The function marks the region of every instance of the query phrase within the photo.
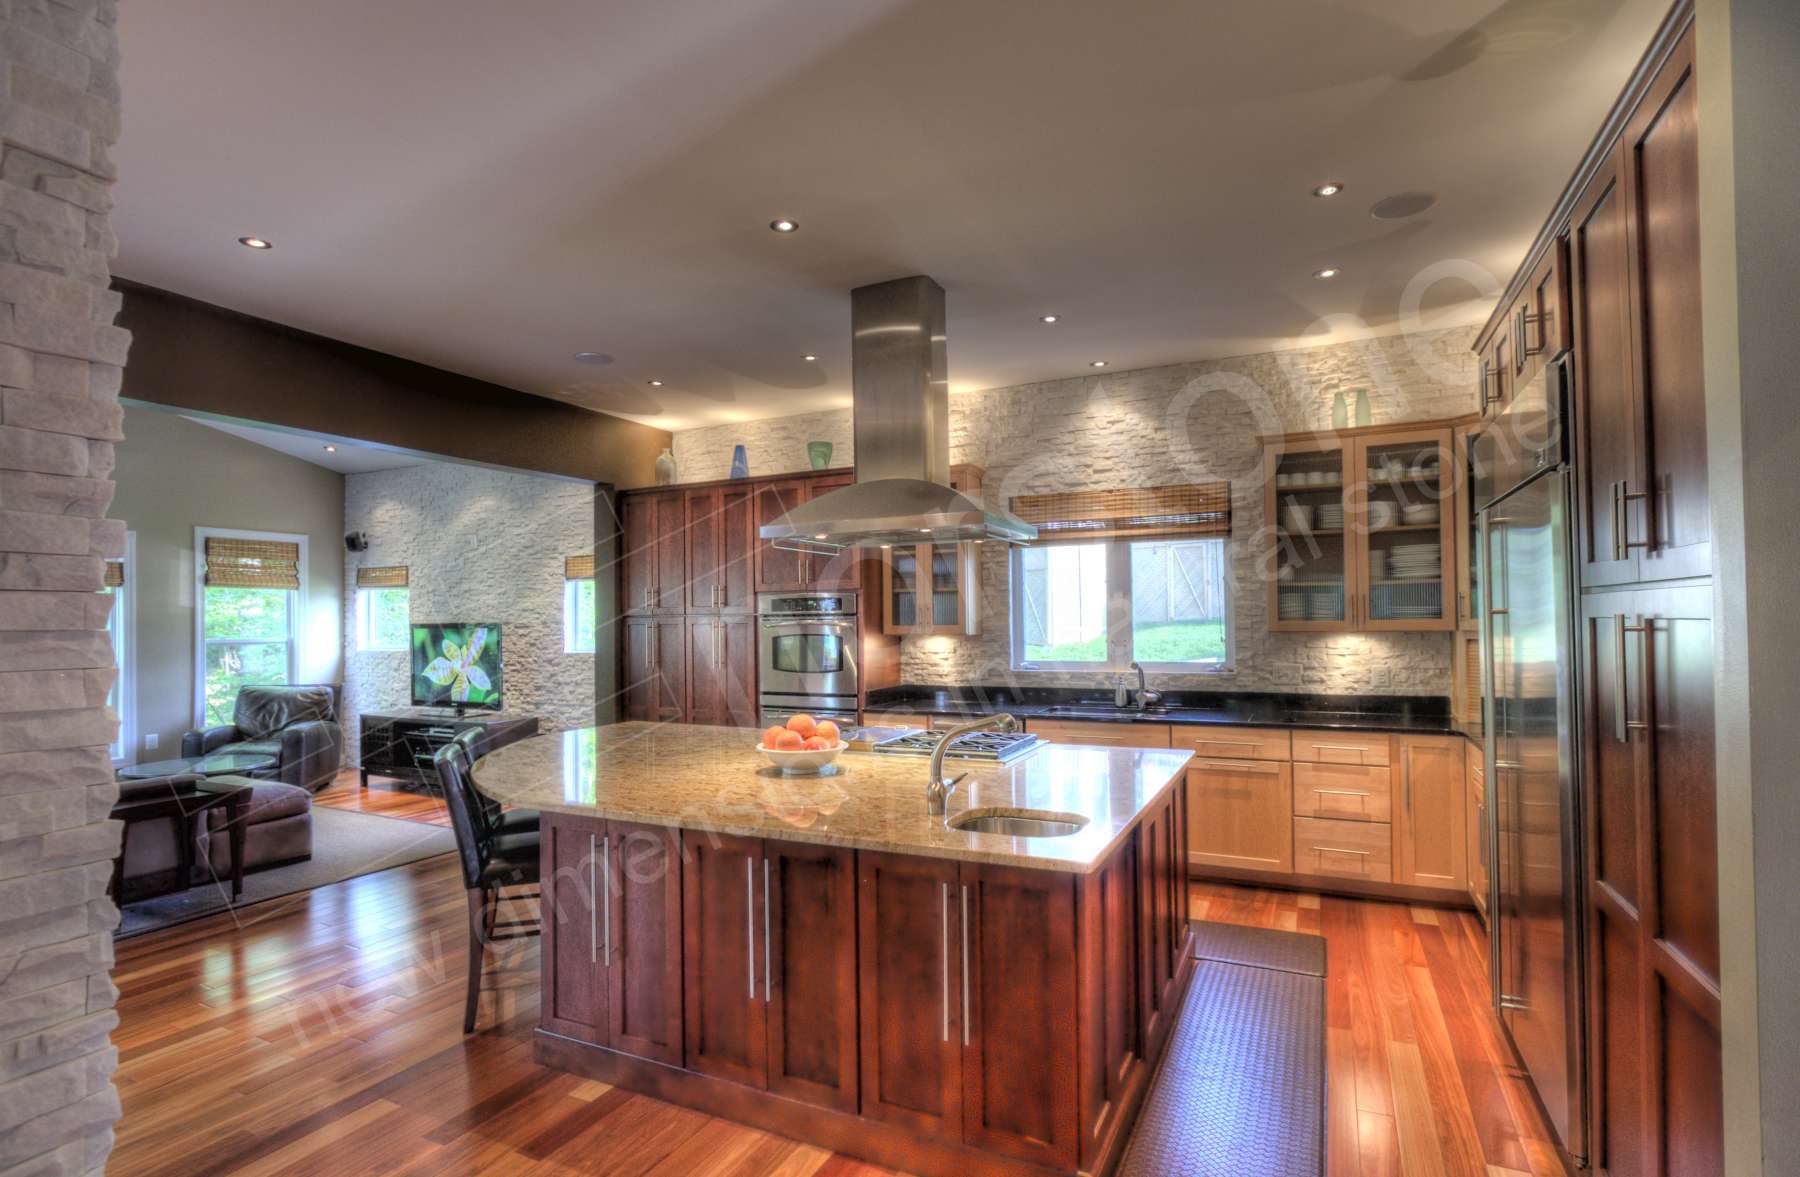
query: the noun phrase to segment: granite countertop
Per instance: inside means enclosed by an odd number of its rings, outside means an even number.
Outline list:
[[[632,722],[529,738],[496,750],[477,762],[472,773],[478,791],[503,803],[555,813],[1081,874],[1091,872],[1125,839],[1144,810],[1181,779],[1191,752],[1047,745],[1009,764],[947,760],[947,774],[969,773],[949,797],[949,819],[973,809],[1037,809],[1084,816],[1088,824],[1068,837],[1027,838],[962,832],[926,812],[927,758],[847,751],[834,763],[832,775],[783,778],[754,749],[759,732],[744,729]]]

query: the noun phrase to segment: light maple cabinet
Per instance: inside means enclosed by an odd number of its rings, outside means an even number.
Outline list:
[[[1460,483],[1450,423],[1426,423],[1418,425],[1342,430],[1328,434],[1290,435],[1265,441],[1265,515],[1274,537],[1267,570],[1272,631],[1370,631],[1445,630],[1456,627],[1456,492]]]
[[[1168,725],[1119,722],[1031,719],[1026,721],[1025,728],[1047,742],[1059,744],[1157,748],[1170,748],[1170,730]]]
[[[1294,805],[1293,766],[1279,761],[1192,760],[1187,771],[1188,809],[1188,862],[1194,864],[1286,873],[1293,869],[1293,827]]]
[[[953,544],[916,544],[895,546],[882,551],[883,632],[892,635],[950,635],[973,636],[980,634],[980,602],[979,547],[970,541]],[[951,487],[961,492],[980,491],[984,472],[977,466],[961,464],[951,467]]]
[[[1405,885],[1464,891],[1469,887],[1466,831],[1467,783],[1464,758],[1467,741],[1459,736],[1406,736],[1396,737],[1392,784],[1397,793],[1393,814],[1395,881]]]
[[[1471,745],[1465,749],[1467,789],[1467,858],[1470,882],[1469,893],[1478,911],[1485,919],[1488,914],[1490,886],[1490,841],[1485,777],[1484,756],[1481,749]]]

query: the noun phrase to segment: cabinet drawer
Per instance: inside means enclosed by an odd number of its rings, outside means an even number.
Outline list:
[[[932,717],[918,714],[891,714],[875,712],[864,712],[863,721],[867,726],[901,728],[924,730],[932,726]]]
[[[1390,761],[1390,737],[1384,734],[1296,731],[1292,737],[1292,759],[1298,761],[1360,765],[1388,765]]]
[[[1027,729],[1048,742],[1062,744],[1116,746],[1166,749],[1170,747],[1169,725],[1163,724],[1115,723],[1033,719],[1026,722]]]
[[[1354,878],[1382,882],[1392,882],[1392,834],[1390,824],[1297,817],[1294,821],[1294,862],[1297,873]]]
[[[1388,822],[1391,818],[1391,771],[1387,766],[1302,762],[1294,765],[1294,813],[1300,816],[1368,822]]]
[[[1170,748],[1193,751],[1197,756],[1243,760],[1284,761],[1290,759],[1290,736],[1288,730],[1224,726],[1212,727],[1169,725]]]

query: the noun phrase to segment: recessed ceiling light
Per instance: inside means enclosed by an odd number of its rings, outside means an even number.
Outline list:
[[[653,379],[647,382],[653,387],[662,387],[664,382],[658,379]]]
[[[579,351],[574,354],[573,358],[578,362],[597,365],[603,365],[613,363],[612,355],[595,351]]]
[[[237,239],[241,245],[258,250],[269,250],[273,248],[272,243],[259,237],[253,236],[242,236]]]
[[[1040,316],[1040,322],[1047,324],[1052,324],[1059,321],[1060,316],[1056,314],[1046,314]]]
[[[1090,362],[1090,366],[1096,368],[1101,368],[1107,366],[1108,361],[1104,360],[1096,360]]]
[[[805,354],[802,359],[807,362],[816,362],[818,358],[816,354]]]
[[[786,218],[779,218],[769,223],[770,229],[778,233],[791,233],[796,231],[799,226],[797,222]]]
[[[1317,279],[1330,279],[1336,277],[1340,271],[1334,267],[1326,267],[1314,272],[1313,276]]]
[[[327,444],[323,447],[326,453],[333,453],[337,452],[337,447],[331,444]]]
[[[1312,196],[1323,198],[1334,196],[1344,191],[1344,185],[1338,182],[1328,182],[1315,187],[1312,191]]]

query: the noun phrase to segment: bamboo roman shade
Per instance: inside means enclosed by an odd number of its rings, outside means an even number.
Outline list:
[[[596,562],[594,554],[569,556],[565,560],[565,580],[593,579],[596,575]]]
[[[113,561],[105,562],[103,577],[103,586],[115,588],[124,586],[125,569],[123,562]]]
[[[267,588],[298,590],[300,586],[298,569],[299,545],[293,542],[211,536],[205,540],[205,584],[209,587]]]
[[[1142,488],[1082,491],[1016,496],[1010,501],[1013,514],[1038,527],[1040,541],[1079,540],[1112,537],[1226,537],[1231,531],[1230,485],[1227,481]]]
[[[356,582],[358,589],[383,588],[403,588],[409,586],[409,566],[373,566],[358,568]]]

